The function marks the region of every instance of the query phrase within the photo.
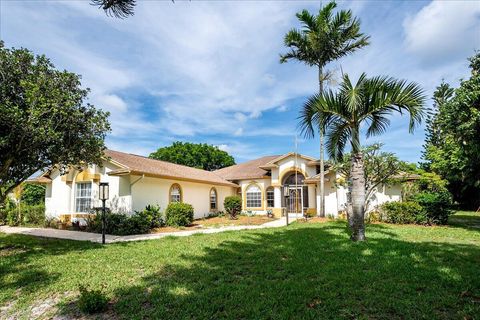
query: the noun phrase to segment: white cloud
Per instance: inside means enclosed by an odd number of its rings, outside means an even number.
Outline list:
[[[472,55],[474,50],[480,48],[480,2],[476,1],[442,1],[436,0],[421,9],[419,12],[412,16],[407,16],[403,24],[405,35],[405,45],[407,50],[420,56],[424,61],[428,61],[432,64],[439,64],[451,61],[452,57],[466,57]]]

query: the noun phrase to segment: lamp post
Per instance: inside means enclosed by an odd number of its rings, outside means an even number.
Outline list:
[[[286,224],[288,227],[289,221],[289,215],[288,211],[289,201],[290,194],[289,193],[289,189],[286,185],[286,187],[284,187],[284,192],[285,202],[286,212],[285,211],[286,218]]]
[[[106,216],[106,201],[109,197],[109,183],[107,182],[101,182],[99,185],[99,198],[102,202],[102,244],[105,244],[105,230],[106,220],[105,222]]]

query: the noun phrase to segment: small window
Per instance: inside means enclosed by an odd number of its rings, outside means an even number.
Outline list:
[[[181,202],[182,200],[181,188],[180,187],[178,184],[175,184],[171,186],[170,191],[170,202]]]
[[[92,197],[91,199],[92,191],[92,185],[91,181],[86,183],[76,183],[75,204],[75,211],[81,213],[86,213],[91,209],[91,205]]]
[[[217,209],[217,192],[215,188],[212,188],[210,191],[210,209],[215,210]]]
[[[271,187],[269,187],[266,192],[267,202],[267,207],[272,208],[274,207],[274,189]]]
[[[256,185],[251,185],[247,188],[246,195],[246,206],[249,208],[258,208],[262,207],[261,202],[262,201],[261,196],[261,192],[260,188]]]

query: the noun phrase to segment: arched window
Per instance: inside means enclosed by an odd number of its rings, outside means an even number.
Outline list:
[[[182,202],[182,191],[180,185],[176,184],[173,184],[170,189],[170,202]]]
[[[268,187],[266,191],[267,207],[269,208],[273,208],[274,206],[274,191],[273,187]]]
[[[256,185],[249,185],[246,191],[246,207],[249,208],[258,208],[262,207],[261,201],[262,203],[261,189]]]
[[[216,210],[217,208],[217,192],[215,188],[212,188],[210,191],[210,209],[212,210]]]
[[[296,173],[294,172],[292,173],[284,179],[283,184],[284,185],[303,185],[305,177],[304,176],[302,173],[298,172]]]

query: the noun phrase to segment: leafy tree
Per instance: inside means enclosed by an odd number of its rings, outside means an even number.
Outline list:
[[[29,205],[35,205],[40,204],[45,202],[45,186],[28,183],[24,186],[21,196],[21,200],[24,204]]]
[[[234,165],[235,161],[233,157],[226,152],[221,150],[215,146],[202,143],[197,144],[195,143],[181,142],[177,141],[170,146],[160,148],[156,151],[150,154],[149,158],[166,161],[187,166],[211,171]]]
[[[364,161],[365,181],[365,201],[364,205],[367,209],[374,196],[379,186],[395,181],[395,175],[401,172],[403,164],[393,153],[385,152],[381,151],[382,144],[372,144],[361,149]],[[348,182],[350,179],[350,165],[352,161],[352,153],[347,153],[341,160],[335,164],[336,171],[342,174]]]
[[[366,137],[382,134],[386,131],[390,123],[388,116],[395,112],[410,114],[409,131],[413,131],[416,124],[420,123],[424,114],[424,97],[423,92],[417,84],[386,77],[376,77],[368,79],[364,72],[359,78],[356,84],[352,84],[348,75],[344,75],[340,88],[337,93],[330,90],[324,95],[314,95],[306,103],[303,108],[299,124],[306,137],[311,136],[315,129],[319,127],[326,132],[326,148],[331,158],[337,161],[342,158],[345,147],[349,142],[351,147],[351,163],[350,167],[352,208],[349,218],[352,229],[352,240],[357,241],[365,240],[365,231],[364,222],[366,191],[365,170],[364,158],[361,147],[360,136],[360,125],[366,125]]]
[[[471,75],[470,79],[462,81],[459,88],[447,95],[448,99],[439,100],[437,96],[442,96],[442,85],[438,87],[434,95],[434,114],[429,122],[435,124],[427,127],[427,137],[423,157],[426,161],[425,167],[440,175],[448,181],[448,187],[455,199],[465,207],[475,208],[480,205],[480,84],[480,52],[468,60],[470,60]]]
[[[351,10],[342,10],[334,14],[334,10],[337,5],[332,1],[324,7],[320,9],[318,15],[313,15],[306,10],[304,10],[296,14],[302,25],[302,30],[294,29],[290,30],[285,36],[284,41],[285,46],[291,49],[288,53],[281,55],[280,62],[283,63],[293,59],[318,68],[319,94],[322,95],[324,90],[324,82],[329,76],[329,72],[324,72],[324,68],[328,63],[350,54],[368,45],[369,37],[360,32],[360,21],[356,18],[352,16]],[[320,139],[320,216],[325,216],[324,166],[324,132],[319,131]]]
[[[34,173],[56,166],[61,172],[65,172],[70,166],[85,163],[100,163],[103,155],[105,134],[111,129],[107,120],[108,113],[95,109],[93,105],[84,103],[89,90],[81,88],[80,76],[69,72],[56,70],[51,62],[44,55],[36,56],[26,49],[7,49],[0,41],[0,203],[3,203],[8,193]]]

